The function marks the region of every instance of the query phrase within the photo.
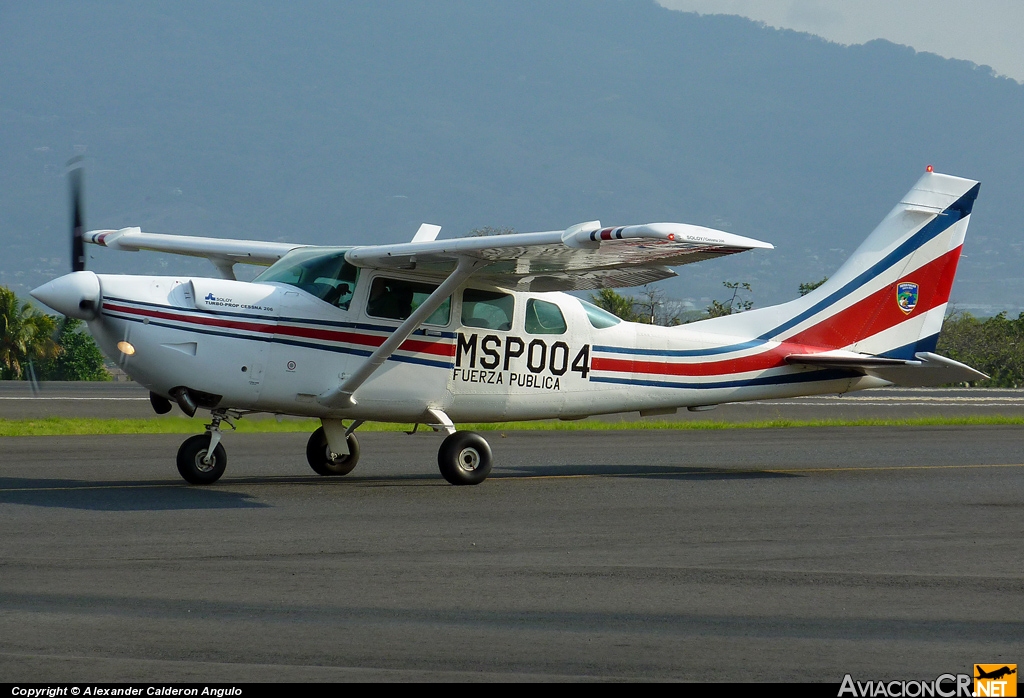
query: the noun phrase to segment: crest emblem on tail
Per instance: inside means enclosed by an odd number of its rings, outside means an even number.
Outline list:
[[[913,311],[918,302],[919,288],[917,283],[909,282],[898,283],[896,297],[897,303],[902,311],[908,314]]]

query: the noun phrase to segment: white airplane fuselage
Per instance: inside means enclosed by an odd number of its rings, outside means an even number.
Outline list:
[[[88,324],[101,347],[138,382],[161,396],[180,386],[219,397],[218,407],[293,415],[403,422],[421,421],[429,408],[442,411],[457,423],[579,417],[618,412],[668,413],[678,408],[739,401],[858,390],[888,384],[880,378],[785,365],[784,356],[801,350],[778,342],[755,342],[759,364],[747,370],[736,362],[751,354],[750,337],[721,336],[685,326],[671,328],[626,322],[595,328],[579,298],[563,293],[506,293],[515,298],[510,330],[462,324],[461,290],[453,295],[447,324],[423,324],[358,391],[356,405],[340,410],[323,405],[318,398],[342,382],[401,322],[367,315],[367,292],[375,276],[416,280],[415,274],[371,272],[358,280],[348,309],[339,308],[295,287],[277,283],[253,283],[218,279],[98,275],[102,293],[102,312]],[[526,304],[532,299],[555,304],[564,318],[565,331],[529,332],[526,326]],[[126,340],[135,350],[130,356],[118,348]]]

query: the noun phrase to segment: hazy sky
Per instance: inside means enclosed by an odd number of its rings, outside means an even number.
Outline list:
[[[946,57],[963,59],[991,67],[998,73],[1024,83],[1024,0],[836,0],[656,0],[662,5],[669,8],[706,14],[734,14],[765,22],[772,26],[812,33],[842,44],[856,44],[880,38]]]

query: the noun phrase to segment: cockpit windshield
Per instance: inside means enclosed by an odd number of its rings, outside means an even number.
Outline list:
[[[592,326],[597,329],[612,327],[623,321],[613,314],[593,304],[581,299],[577,299],[583,307]]]
[[[334,248],[311,247],[297,249],[288,253],[272,266],[255,278],[254,282],[275,282],[294,286],[342,309],[347,310],[351,301],[358,275],[358,268],[346,262],[344,257],[348,248]]]

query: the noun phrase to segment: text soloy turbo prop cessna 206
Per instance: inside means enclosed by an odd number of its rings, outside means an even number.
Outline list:
[[[80,198],[81,170],[71,171],[74,209],[73,272],[31,291],[34,297],[63,314],[85,320],[102,349],[149,391],[156,412],[169,412],[173,400],[190,417],[200,407],[213,413],[206,433],[188,438],[177,452],[178,470],[190,484],[211,484],[223,474],[227,458],[221,440],[221,423],[255,412],[316,417],[323,421],[306,446],[308,463],[320,475],[344,475],[354,468],[360,452],[354,431],[366,420],[425,424],[447,434],[437,454],[441,473],[451,484],[480,484],[493,465],[489,445],[478,433],[456,430],[455,423],[583,417],[634,410],[646,416],[731,402],[845,392],[889,385],[917,386],[976,380],[985,375],[934,352],[979,183],[934,172],[930,168],[840,269],[815,291],[788,303],[671,328],[626,322],[564,291],[640,285],[675,275],[669,267],[772,246],[749,238],[678,222],[604,228],[597,220],[558,231],[438,240],[438,226],[423,225],[408,243],[347,247],[328,247],[144,233],[138,228],[83,232]],[[223,278],[110,275],[84,271],[84,242],[126,251],[149,250],[209,258]],[[234,280],[235,263],[270,265],[252,283]]]

